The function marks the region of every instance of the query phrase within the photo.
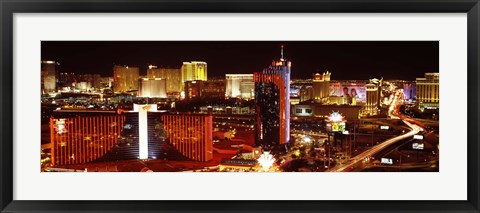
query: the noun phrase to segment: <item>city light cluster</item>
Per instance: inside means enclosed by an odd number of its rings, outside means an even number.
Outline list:
[[[114,64],[108,77],[97,74],[77,74],[70,72],[62,72],[60,63],[49,58],[41,61],[42,142],[41,163],[43,171],[136,172],[344,172],[371,171],[438,171],[439,154],[439,73],[428,72],[414,80],[392,79],[383,78],[380,72],[373,72],[365,80],[351,79],[347,80],[337,79],[335,68],[321,70],[309,70],[311,76],[304,79],[291,78],[293,73],[299,72],[288,56],[285,46],[281,45],[279,58],[263,64],[263,69],[240,73],[228,73],[221,76],[213,75],[211,70],[216,64],[200,60],[184,61],[174,66],[165,66],[149,63],[145,66]]]

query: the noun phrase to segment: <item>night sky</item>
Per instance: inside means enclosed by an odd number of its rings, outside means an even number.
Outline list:
[[[41,46],[42,60],[54,60],[60,63],[59,72],[71,72],[79,74],[96,73],[106,76],[113,76],[113,65],[117,64],[133,66],[140,66],[140,75],[146,75],[147,64],[154,64],[160,67],[180,67],[183,61],[206,61],[208,68],[208,76],[224,76],[225,74],[250,73],[261,70],[269,65],[273,59],[280,59],[280,45],[285,45],[284,56],[292,62],[292,79],[301,78],[311,78],[313,73],[328,70],[332,73],[332,80],[346,80],[350,79],[363,80],[375,77],[379,78],[413,80],[417,77],[422,77],[425,72],[439,72],[439,46],[438,41],[312,41],[172,41],[42,41]]]

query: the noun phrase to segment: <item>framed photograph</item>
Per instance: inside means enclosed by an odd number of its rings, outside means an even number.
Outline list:
[[[479,212],[478,104],[479,90],[479,5],[477,0],[457,1],[444,0],[399,2],[395,1],[234,1],[102,1],[75,2],[38,0],[34,1],[2,1],[1,103],[1,212],[135,212],[142,211],[163,212],[212,211],[255,212],[273,211],[290,212],[331,211],[342,212],[369,211],[434,212]]]

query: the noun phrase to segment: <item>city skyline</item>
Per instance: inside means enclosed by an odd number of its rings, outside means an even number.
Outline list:
[[[41,62],[41,96],[42,130],[41,169],[45,172],[59,171],[108,172],[373,172],[439,172],[439,142],[440,74],[438,70],[430,70],[422,67],[438,67],[438,42],[282,42],[263,42],[168,42],[160,42],[148,48],[164,51],[158,54],[149,53],[137,54],[137,49],[153,43],[137,42],[135,47],[116,42],[104,42],[104,48],[123,47],[123,51],[98,56],[97,60],[83,59],[81,64],[71,64],[67,66],[94,67],[123,54],[121,61],[146,60],[163,54],[162,62],[148,62],[148,71],[132,62],[113,66],[112,74],[99,73],[89,74],[61,71],[62,59],[44,58]],[[294,65],[313,66],[320,64],[334,64],[341,61],[333,67],[347,68],[349,72],[342,72],[335,68],[306,72]],[[328,55],[337,58],[325,63],[319,53],[321,45],[327,55],[329,44],[337,53]],[[91,57],[103,51],[90,54],[73,50],[66,45],[71,55]],[[167,59],[177,60],[182,67],[168,68]],[[84,42],[71,42],[78,46],[84,45],[88,49],[99,50]],[[228,67],[227,73],[221,73],[213,64]],[[236,71],[241,66],[248,67],[249,72]],[[383,69],[375,70],[381,66],[393,68]],[[262,67],[252,69],[253,65]]]
[[[285,58],[292,61],[292,79],[310,79],[313,73],[329,71],[335,73],[335,79],[340,80],[354,79],[363,80],[374,78],[413,80],[424,72],[438,72],[438,41],[295,41],[42,41],[42,60],[53,60],[60,63],[59,71],[78,74],[100,74],[104,76],[112,76],[114,64],[140,67],[140,75],[145,75],[149,64],[165,67],[180,68],[183,62],[190,61],[204,61],[208,63],[209,77],[220,77],[230,73],[247,74],[260,71],[268,64],[267,62],[280,57],[280,46],[285,45]]]

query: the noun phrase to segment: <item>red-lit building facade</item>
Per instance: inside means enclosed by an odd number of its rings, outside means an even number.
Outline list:
[[[213,115],[185,114],[163,114],[161,118],[170,143],[176,150],[189,159],[197,161],[210,161],[213,157]]]
[[[51,161],[53,165],[62,165],[86,163],[95,160],[110,151],[118,141],[118,137],[123,129],[123,125],[125,120],[125,115],[115,115],[111,116],[91,116],[85,117],[63,118],[56,119],[52,117],[50,119],[51,153]]]
[[[139,128],[146,128],[151,137],[148,137],[148,157],[154,159],[181,160],[208,161],[213,158],[213,126],[212,115],[208,114],[178,114],[152,113],[148,116],[148,126],[143,126],[138,124],[138,113],[129,112],[121,115],[113,115],[78,117],[68,118],[50,118],[51,161],[53,166],[79,164],[95,161],[102,162],[137,159],[139,158]],[[162,139],[155,137],[154,128],[157,126],[161,126],[162,130],[166,134],[166,138]],[[157,125],[158,120],[162,124]],[[178,157],[179,154],[184,157]]]
[[[199,81],[186,81],[185,84],[185,99],[188,100],[193,100],[201,98],[206,99],[225,99],[226,83],[227,82],[223,79],[213,79],[215,80]]]

